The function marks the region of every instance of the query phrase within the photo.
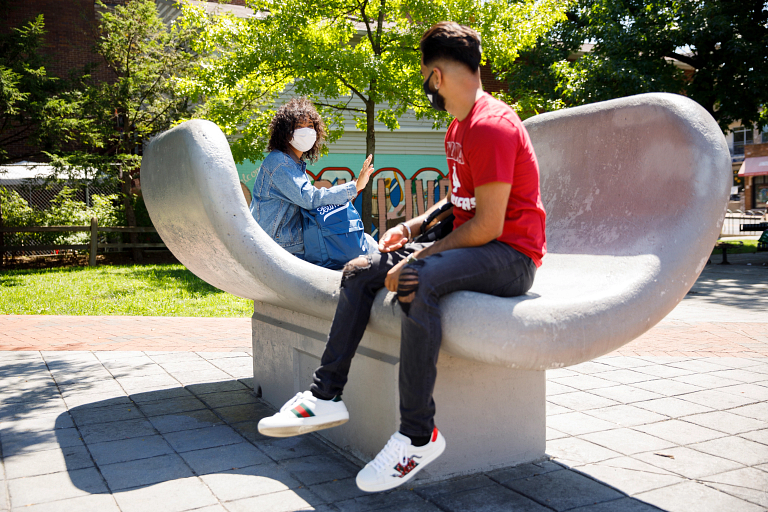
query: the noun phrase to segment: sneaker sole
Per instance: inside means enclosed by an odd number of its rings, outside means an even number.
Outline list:
[[[274,427],[266,427],[258,426],[258,431],[263,435],[273,437],[291,437],[338,426],[343,424],[349,421],[349,418],[320,424],[310,425],[303,425]]]

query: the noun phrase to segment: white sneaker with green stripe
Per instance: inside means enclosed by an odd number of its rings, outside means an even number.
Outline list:
[[[333,400],[323,400],[317,398],[309,391],[299,393],[285,404],[280,411],[272,416],[261,419],[258,425],[259,432],[264,435],[274,437],[288,437],[333,427],[346,423],[349,419],[349,414],[340,396],[336,396]]]

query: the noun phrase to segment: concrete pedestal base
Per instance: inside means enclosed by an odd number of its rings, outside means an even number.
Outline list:
[[[545,373],[541,371],[522,371],[468,361],[440,352],[438,375],[434,395],[437,406],[436,423],[446,438],[448,448],[440,458],[420,473],[419,479],[438,480],[457,475],[486,471],[497,467],[514,465],[540,459],[545,453]],[[365,461],[372,459],[399,427],[398,371],[399,363],[399,340],[367,331],[355,356],[343,398],[350,412],[350,421],[342,426],[319,432],[329,441]],[[318,367],[331,322],[256,301],[253,319],[254,384],[266,401],[278,408],[298,392],[308,389],[314,370]]]

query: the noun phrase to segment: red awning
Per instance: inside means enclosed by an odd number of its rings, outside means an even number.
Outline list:
[[[738,176],[749,176],[768,175],[768,156],[762,156],[760,157],[756,157],[746,158],[739,169]]]

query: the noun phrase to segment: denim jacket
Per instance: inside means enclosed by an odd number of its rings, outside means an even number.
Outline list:
[[[306,174],[306,163],[301,160],[298,164],[289,155],[277,150],[269,153],[261,165],[253,188],[250,209],[254,218],[266,233],[282,247],[292,254],[303,254],[304,248],[301,208],[308,210],[330,204],[344,204],[357,196],[356,183],[350,182],[329,188],[318,189],[311,184]]]

